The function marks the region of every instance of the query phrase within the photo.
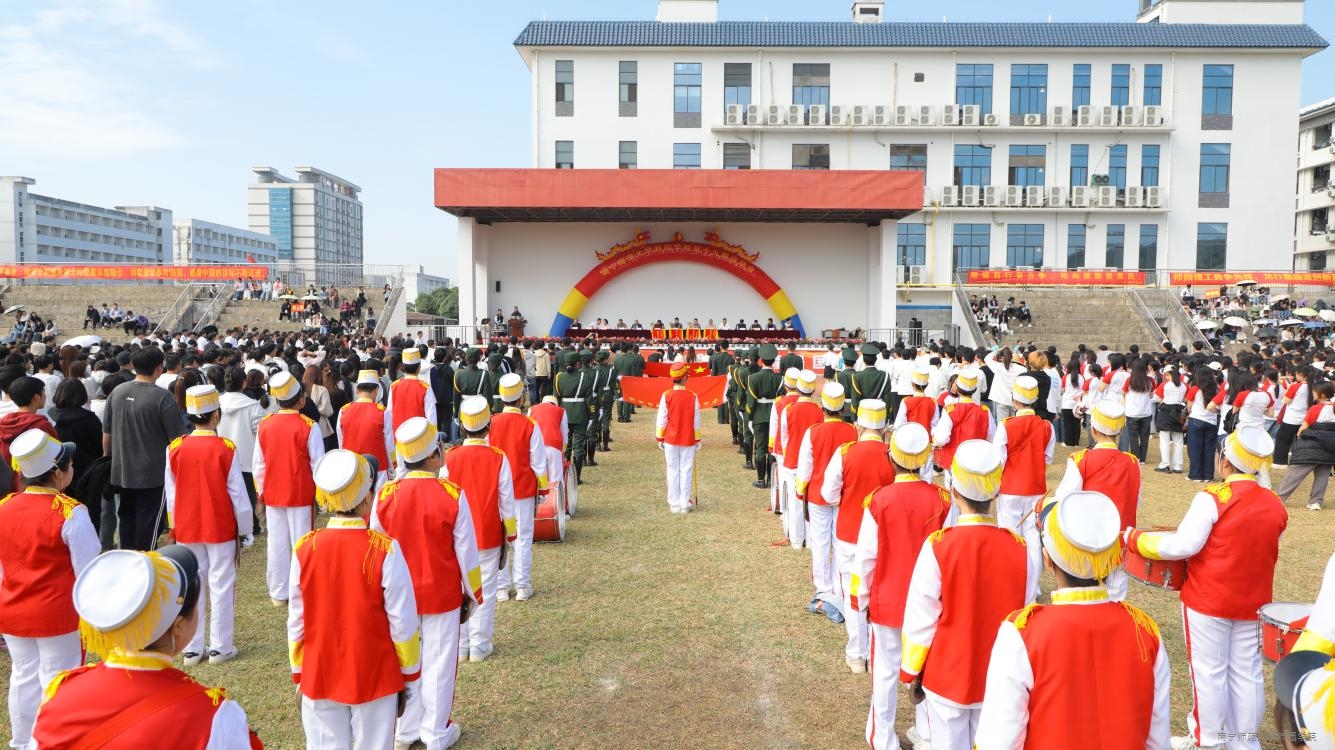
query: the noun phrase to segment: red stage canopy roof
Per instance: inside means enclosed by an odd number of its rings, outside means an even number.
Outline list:
[[[631,170],[609,169],[436,169],[435,174],[435,206],[459,217],[472,217],[483,223],[504,222],[708,221],[767,222],[876,223],[885,219],[896,219],[922,210],[924,187],[921,173],[909,171],[792,170]]]

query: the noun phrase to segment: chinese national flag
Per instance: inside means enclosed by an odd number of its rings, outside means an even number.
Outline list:
[[[661,362],[656,363],[646,363],[644,372],[646,377],[670,377],[670,373],[671,363]],[[709,366],[705,363],[694,363],[689,366],[690,370],[689,374],[693,377],[709,375]]]
[[[247,254],[246,258],[248,263],[254,264],[257,262],[253,254]]]

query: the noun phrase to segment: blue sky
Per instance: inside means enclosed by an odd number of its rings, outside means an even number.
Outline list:
[[[530,162],[528,72],[510,44],[528,20],[536,18],[653,18],[656,0],[466,2],[462,0],[399,0],[375,4],[342,0],[231,0],[221,3],[168,2],[164,0],[42,0],[0,4],[0,173],[37,178],[36,192],[99,205],[160,205],[188,217],[246,226],[245,186],[251,181],[250,165],[266,164],[289,173],[294,166],[311,165],[335,173],[363,187],[366,262],[424,265],[429,273],[454,276],[455,223],[432,205],[432,168],[440,166],[527,166]],[[890,20],[1133,20],[1138,0],[1010,0],[945,0],[923,5],[889,0]],[[847,19],[850,0],[722,0],[721,17],[728,19]],[[1335,96],[1335,52],[1328,50],[1308,59],[1304,68],[1304,104]],[[1335,39],[1335,1],[1309,0],[1306,21],[1328,39]]]

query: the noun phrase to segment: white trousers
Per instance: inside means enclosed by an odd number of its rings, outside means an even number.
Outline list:
[[[266,545],[267,555],[266,579],[271,599],[285,601],[289,599],[288,588],[292,553],[297,541],[312,530],[313,518],[313,506],[294,508],[265,506],[267,540]]]
[[[895,723],[901,655],[901,629],[870,622],[870,669],[872,681],[872,694],[866,729],[866,738],[871,750],[898,750],[900,744],[895,729]]]
[[[834,533],[838,510],[836,506],[807,503],[810,516],[808,544],[812,554],[812,581],[818,598],[832,606],[844,608],[838,593],[839,587],[833,549]]]
[[[805,502],[797,497],[796,478],[796,470],[781,467],[781,465],[775,469],[782,478],[781,497],[783,504],[783,514],[785,529],[785,534],[794,549],[801,549],[806,543],[808,534],[807,523],[805,516]]]
[[[367,703],[350,705],[328,700],[314,700],[302,696],[302,722],[308,750],[376,750],[391,748],[393,744],[397,709],[397,694],[392,694]]]
[[[458,665],[454,655],[457,651],[460,633],[459,608],[442,614],[423,615],[420,619],[422,670],[420,682],[410,685],[408,699],[403,716],[399,718],[395,732],[395,741],[411,744],[420,739],[429,750],[439,750],[451,744],[460,734],[460,727],[451,721]]]
[[[1259,750],[1260,746],[1257,736],[1265,708],[1265,695],[1257,623],[1253,621],[1232,620],[1207,616],[1183,605],[1184,632],[1194,699],[1192,707],[1187,716],[1188,733],[1200,747],[1215,746]],[[1220,734],[1232,735],[1227,744]]]
[[[79,667],[83,664],[83,653],[79,633],[75,631],[63,635],[40,638],[3,635],[9,653],[10,667],[8,706],[11,729],[10,747],[19,750],[28,748],[34,723],[47,685],[60,672]]]
[[[465,655],[472,651],[489,654],[493,647],[492,641],[498,584],[499,562],[501,547],[479,550],[483,604],[474,610],[465,626],[468,637],[459,636],[459,653]]]
[[[1158,468],[1170,468],[1175,471],[1181,471],[1183,464],[1184,433],[1176,432],[1161,431],[1158,433],[1159,439],[1160,461]]]
[[[982,704],[969,708],[961,707],[932,693],[927,690],[925,704],[932,750],[970,750],[974,746]]]
[[[666,467],[667,499],[671,511],[684,511],[691,503],[693,489],[696,446],[677,446],[664,443],[663,448]]]
[[[517,518],[517,536],[512,548],[512,553],[506,562],[506,566],[498,572],[498,590],[506,590],[513,584],[514,588],[532,589],[531,574],[535,511],[535,497],[515,500],[515,510]]]
[[[869,655],[868,630],[867,615],[865,611],[856,611],[850,598],[851,586],[851,578],[855,571],[855,561],[856,545],[835,538],[834,543],[835,558],[839,574],[839,594],[848,638],[845,651],[846,659],[867,659]]]
[[[195,555],[198,561],[201,580],[207,583],[208,599],[208,642],[215,651],[226,652],[234,648],[233,644],[237,542],[210,544],[185,544]],[[194,634],[184,651],[205,654],[205,619],[201,611]],[[204,607],[204,597],[201,595],[200,607]]]
[[[1038,580],[1042,570],[1041,543],[1037,529],[1037,513],[1032,512],[1043,496],[1026,496],[999,494],[996,499],[996,514],[998,526],[1019,534],[1025,539],[1029,580]],[[1038,593],[1036,589],[1034,595],[1035,600]],[[1034,603],[1032,598],[1026,604]]]

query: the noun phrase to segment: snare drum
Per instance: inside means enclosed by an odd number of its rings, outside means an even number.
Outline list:
[[[561,484],[563,497],[563,507],[565,515],[573,517],[576,511],[578,500],[578,480],[576,471],[573,464],[566,462],[565,479]]]
[[[535,512],[533,538],[535,542],[563,542],[566,531],[566,525],[567,517],[562,507],[560,494],[553,492],[541,498],[541,502],[536,507]]]
[[[1122,566],[1129,577],[1147,586],[1180,592],[1187,577],[1187,562],[1183,560],[1170,561],[1166,560],[1152,560],[1143,556],[1136,549],[1126,548]],[[1155,527],[1141,531],[1172,531],[1175,529],[1163,527]]]
[[[1302,634],[1312,610],[1312,605],[1299,603],[1283,602],[1276,602],[1263,606],[1258,612],[1258,631],[1260,652],[1266,660],[1275,663],[1291,652]]]

